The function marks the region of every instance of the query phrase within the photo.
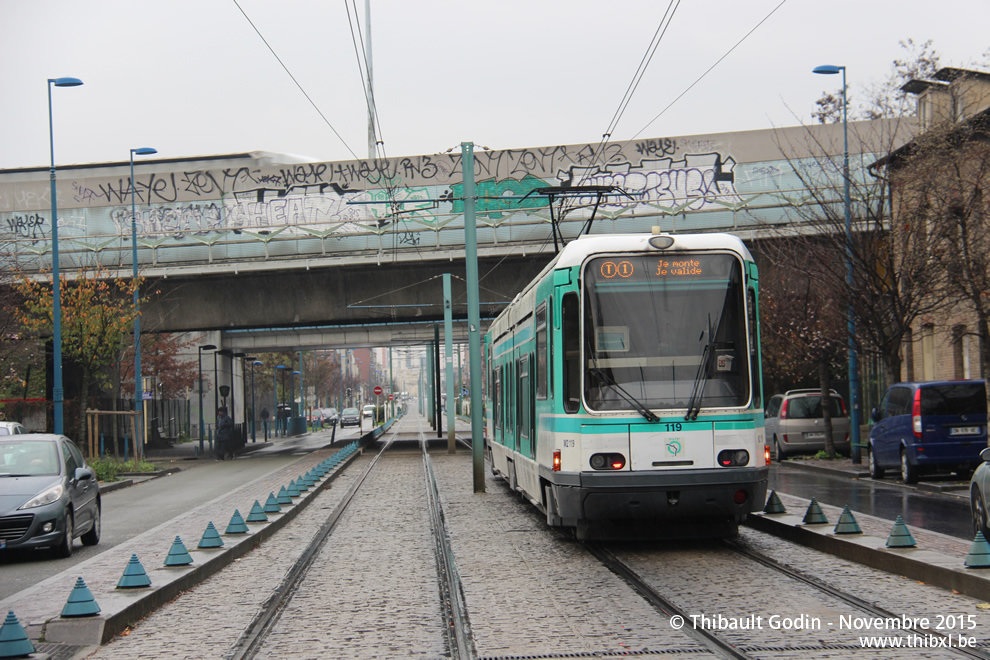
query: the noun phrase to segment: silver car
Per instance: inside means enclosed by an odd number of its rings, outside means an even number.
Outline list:
[[[765,410],[765,432],[767,441],[772,444],[778,462],[790,454],[816,452],[824,449],[826,436],[823,415],[821,391],[817,389],[799,389],[772,396]],[[848,455],[850,450],[849,419],[844,402],[839,394],[832,390],[829,403],[835,449]]]
[[[95,545],[100,541],[101,525],[101,500],[98,481],[93,470],[87,466],[79,449],[66,437],[53,434],[19,434],[0,437],[0,550],[50,547],[56,557],[70,557],[74,539],[80,537],[84,545]]]

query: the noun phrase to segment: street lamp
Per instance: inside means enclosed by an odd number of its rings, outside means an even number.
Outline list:
[[[846,66],[824,65],[812,69],[814,73],[827,75],[842,74],[842,95],[844,154],[843,174],[844,184],[845,241],[846,263],[846,283],[849,294],[847,311],[848,321],[847,327],[848,343],[848,374],[850,394],[850,436],[852,460],[854,464],[861,464],[860,425],[860,401],[858,363],[855,338],[856,329],[852,299],[853,283],[853,267],[850,188],[846,79]]]
[[[148,147],[130,149],[130,179],[132,210],[132,274],[134,281],[133,301],[135,314],[134,321],[134,344],[135,358],[134,367],[135,389],[135,410],[138,414],[138,429],[144,428],[140,421],[140,416],[143,406],[143,400],[141,370],[140,321],[139,304],[139,292],[137,283],[138,273],[137,245],[135,176],[134,175],[134,155],[150,155],[158,153],[156,149]]]
[[[203,350],[215,350],[217,346],[210,344],[198,346],[199,380],[199,453],[202,456],[204,452],[204,418],[202,404],[203,406],[203,389],[202,366],[201,359]]]
[[[48,98],[51,164],[50,169],[50,194],[51,200],[53,300],[53,412],[54,433],[63,434],[63,398],[61,318],[60,284],[59,263],[56,177],[54,154],[53,121],[51,87],[72,87],[84,84],[78,78],[61,77],[56,79],[48,79]]]
[[[255,420],[256,416],[254,411],[256,410],[255,403],[255,366],[263,366],[263,362],[256,359],[251,363],[252,367],[251,373],[252,377],[251,382],[252,400],[251,408],[252,410],[251,423],[252,443],[256,442],[256,435]]]

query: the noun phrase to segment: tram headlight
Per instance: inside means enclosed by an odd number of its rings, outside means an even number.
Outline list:
[[[720,466],[727,467],[744,466],[748,464],[750,456],[748,451],[741,449],[730,449],[721,451],[718,455],[717,461]]]
[[[590,459],[590,464],[593,469],[598,470],[620,470],[625,467],[626,461],[625,457],[621,454],[615,453],[601,453],[597,454],[593,454]]]

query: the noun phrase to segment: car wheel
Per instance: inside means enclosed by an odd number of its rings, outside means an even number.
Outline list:
[[[58,545],[54,546],[52,550],[55,557],[62,558],[66,558],[71,557],[72,551],[74,528],[73,513],[67,512],[64,523],[64,535]]]
[[[987,512],[985,503],[978,487],[974,485],[971,491],[971,509],[973,529],[973,533],[982,532],[985,538],[990,538],[990,530],[988,526]]]
[[[905,484],[915,484],[918,480],[918,469],[910,464],[906,452],[902,450],[901,453],[901,473],[902,479]]]
[[[774,447],[776,459],[779,463],[787,457],[778,439],[774,436]]]
[[[874,449],[872,444],[868,445],[869,469],[871,478],[876,480],[883,479],[885,472],[884,468],[880,467],[877,463]]]
[[[101,532],[101,503],[97,501],[93,522],[91,529],[80,537],[83,544],[87,546],[94,546],[99,543]]]

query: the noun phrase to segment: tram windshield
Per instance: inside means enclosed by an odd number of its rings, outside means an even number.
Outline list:
[[[699,409],[703,407],[738,407],[748,404],[750,383],[743,279],[740,259],[730,254],[652,254],[602,257],[589,260],[584,272],[585,294],[584,317],[584,395],[587,408],[600,411],[635,410],[650,419],[649,409]]]

